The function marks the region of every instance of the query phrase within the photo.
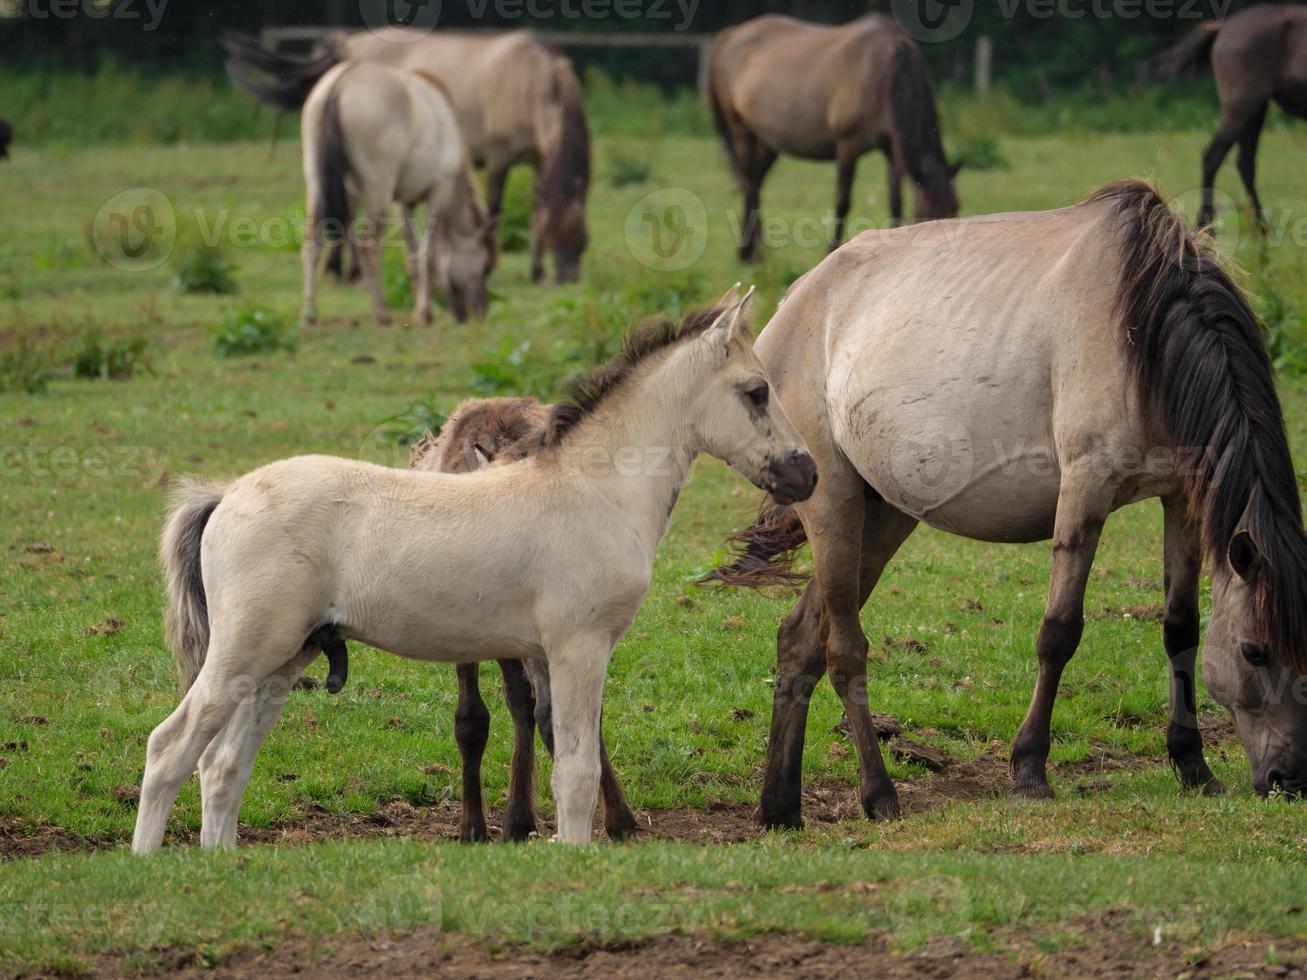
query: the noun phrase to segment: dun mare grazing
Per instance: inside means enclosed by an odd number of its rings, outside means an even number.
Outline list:
[[[1255,184],[1257,150],[1269,103],[1273,100],[1287,113],[1307,119],[1307,6],[1260,5],[1248,8],[1224,20],[1201,23],[1184,41],[1153,59],[1152,69],[1161,78],[1173,78],[1184,72],[1210,67],[1216,80],[1221,109],[1220,127],[1202,155],[1203,198],[1198,223],[1205,226],[1212,222],[1214,178],[1232,146],[1238,143],[1238,170],[1251,201],[1259,227],[1265,234],[1266,222]]]
[[[556,758],[553,780],[560,840],[588,841],[598,789],[600,705],[608,658],[636,614],[650,583],[655,549],[696,454],[707,451],[727,462],[782,503],[806,499],[816,484],[815,465],[775,403],[742,321],[748,298],[731,291],[716,308],[692,314],[680,324],[659,321],[634,333],[615,362],[577,383],[571,400],[553,408],[541,451],[521,461],[458,475],[388,468],[334,457],[308,456],[274,462],[228,483],[184,486],[160,542],[168,586],[167,635],[187,689],[180,705],[150,735],[132,849],[145,853],[160,847],[174,796],[199,763],[202,801],[201,845],[233,844],[240,802],[259,747],[280,713],[287,691],[318,651],[307,642],[322,627],[405,657],[450,662],[542,657],[549,662]],[[645,464],[627,466],[634,450]]]
[[[896,224],[902,217],[901,179],[909,175],[916,195],[918,220],[953,217],[960,207],[952,182],[957,169],[946,162],[928,69],[914,42],[887,16],[871,14],[839,27],[810,24],[786,16],[766,15],[720,33],[711,54],[709,99],[744,200],[739,256],[746,261],[757,260],[762,237],[759,201],[763,180],[780,153],[816,160],[837,161],[837,194],[831,248],[835,248],[843,238],[857,162],[867,151],[882,150],[889,161],[889,210]]]
[[[381,248],[393,202],[399,202],[415,296],[414,321],[430,324],[432,280],[437,279],[454,315],[460,322],[486,315],[487,280],[496,262],[497,248],[493,225],[478,197],[471,162],[445,92],[437,79],[421,72],[402,72],[381,65],[346,63],[330,69],[314,87],[305,104],[302,123],[304,169],[310,227],[304,237],[302,252],[304,287],[302,317],[307,323],[316,320],[316,285],[319,254],[323,240],[346,232],[359,257],[377,323],[390,323],[381,281]],[[360,199],[365,219],[361,225],[350,221],[349,191]],[[416,207],[425,204],[427,212],[421,230],[417,229]]]
[[[1136,500],[1159,497],[1165,514],[1165,643],[1171,678],[1168,754],[1185,787],[1220,788],[1203,757],[1194,697],[1202,554],[1211,561],[1213,612],[1203,648],[1203,678],[1214,697],[1232,712],[1258,791],[1307,789],[1307,552],[1294,469],[1259,325],[1238,288],[1151,188],[1133,181],[1105,187],[1077,206],[1051,212],[997,215],[860,235],[795,284],[755,346],[781,401],[818,463],[822,480],[813,497],[790,511],[768,511],[743,535],[744,559],[717,577],[754,584],[783,569],[783,550],[806,537],[812,543],[813,579],[779,630],[773,715],[760,817],[766,826],[800,825],[800,768],[812,680],[828,673],[841,698],[861,757],[861,800],[869,817],[893,817],[900,807],[879,751],[865,696],[867,644],[858,615],[886,565],[920,521],[968,538],[999,542],[1053,541],[1051,583],[1037,642],[1038,681],[1012,752],[1013,791],[1021,797],[1051,796],[1046,770],[1053,705],[1060,677],[1081,639],[1085,587],[1107,515]]]
[[[414,446],[409,466],[419,470],[449,473],[472,472],[486,466],[516,462],[539,451],[547,431],[552,408],[528,398],[489,398],[467,400],[454,411],[437,436],[428,433]],[[505,840],[524,840],[537,831],[534,801],[534,736],[537,723],[548,752],[554,753],[548,666],[543,660],[502,659],[497,662],[503,675],[505,699],[514,725],[514,741],[503,830]],[[467,842],[488,839],[482,795],[481,763],[489,733],[490,716],[479,690],[479,664],[459,664],[455,734],[462,760],[462,797],[460,837]],[[610,763],[601,732],[600,741],[600,788],[605,830],[611,840],[624,839],[634,834],[637,825]]]
[[[310,58],[283,57],[260,46],[257,41],[237,34],[224,35],[232,78],[261,100],[287,110],[300,107],[314,81],[341,60],[365,61],[430,72],[445,83],[474,162],[486,170],[486,191],[491,217],[498,217],[508,171],[517,164],[527,164],[538,170],[532,219],[532,276],[537,282],[545,277],[544,251],[551,251],[556,282],[575,281],[588,240],[585,209],[591,174],[590,140],[580,86],[569,59],[525,30],[489,37],[401,28],[329,35]]]

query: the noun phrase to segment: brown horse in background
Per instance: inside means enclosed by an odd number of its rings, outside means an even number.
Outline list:
[[[745,202],[739,255],[746,261],[756,261],[761,237],[759,199],[764,178],[780,153],[813,160],[837,161],[837,197],[831,249],[842,240],[858,158],[871,150],[884,151],[889,161],[889,211],[896,224],[902,217],[901,179],[910,176],[916,195],[916,215],[919,220],[956,216],[960,205],[952,182],[958,168],[948,164],[940,139],[939,122],[927,66],[915,43],[887,16],[871,14],[839,27],[811,24],[786,16],[766,15],[721,32],[713,47],[710,66],[709,100]]]
[[[449,473],[468,473],[492,464],[514,462],[529,457],[541,449],[553,407],[529,398],[467,399],[454,411],[437,436],[427,432],[413,447],[409,465],[415,469]],[[549,670],[544,660],[497,660],[503,676],[505,701],[513,721],[514,739],[502,834],[506,841],[523,841],[538,831],[534,801],[534,735],[536,727],[551,757],[554,750]],[[479,690],[479,663],[457,664],[458,700],[455,717],[455,736],[462,762],[461,839],[468,842],[488,840],[482,790],[481,765],[489,735],[490,715]],[[600,785],[605,831],[612,841],[631,837],[638,828],[612,766],[600,731]]]
[[[445,85],[475,165],[486,172],[486,200],[492,220],[500,214],[507,175],[511,167],[524,162],[538,171],[532,217],[532,279],[540,282],[545,276],[544,251],[552,253],[555,282],[576,281],[588,237],[585,211],[591,173],[591,147],[581,88],[568,58],[527,31],[512,31],[490,37],[428,32],[406,28],[330,34],[308,58],[279,55],[244,35],[226,34],[223,40],[229,54],[227,67],[232,80],[264,102],[286,110],[299,109],[318,77],[343,60],[380,63],[406,70],[421,70],[436,76]]]
[[[1247,9],[1223,21],[1207,21],[1198,26],[1184,41],[1156,57],[1150,65],[1155,75],[1167,80],[1185,72],[1210,67],[1216,80],[1221,109],[1220,127],[1202,155],[1202,204],[1198,220],[1203,227],[1213,221],[1213,187],[1216,174],[1233,144],[1238,143],[1237,165],[1261,230],[1265,234],[1266,224],[1255,183],[1256,154],[1269,103],[1274,100],[1287,114],[1307,119],[1307,7],[1259,5]]]

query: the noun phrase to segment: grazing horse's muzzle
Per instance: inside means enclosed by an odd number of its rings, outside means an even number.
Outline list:
[[[815,461],[807,452],[794,450],[781,460],[772,462],[768,468],[768,485],[764,488],[769,490],[778,504],[787,505],[806,500],[811,496],[815,489],[818,477]]]

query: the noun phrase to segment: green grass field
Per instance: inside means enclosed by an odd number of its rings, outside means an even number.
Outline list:
[[[161,637],[162,592],[154,551],[170,476],[235,474],[288,454],[323,452],[403,464],[396,435],[474,391],[525,389],[547,395],[564,374],[603,355],[633,318],[714,298],[737,279],[759,284],[759,328],[789,282],[822,257],[821,236],[799,221],[831,206],[834,168],[782,161],[763,198],[781,240],[757,270],[734,260],[736,199],[719,147],[709,139],[601,140],[590,207],[592,243],[579,286],[533,288],[522,252],[504,256],[487,324],[374,327],[360,290],[328,285],[320,299],[321,325],[298,329],[298,351],[221,358],[214,335],[241,313],[264,308],[293,326],[299,291],[299,258],[283,235],[304,203],[296,147],[241,144],[48,150],[19,147],[3,170],[5,224],[0,253],[0,581],[0,819],[7,855],[61,845],[62,851],[0,863],[0,972],[154,969],[180,948],[202,965],[298,936],[391,935],[436,928],[446,940],[550,949],[679,933],[734,939],[777,931],[854,944],[878,935],[902,951],[945,938],[978,950],[1001,948],[1019,930],[1034,930],[1049,949],[1085,941],[1076,924],[1117,913],[1142,947],[1157,928],[1195,955],[1240,939],[1269,947],[1303,937],[1307,816],[1299,805],[1253,797],[1241,748],[1231,736],[1208,748],[1209,761],[1232,792],[1214,800],[1181,794],[1165,763],[1166,666],[1160,639],[1161,507],[1146,502],[1109,521],[1087,599],[1088,626],[1054,714],[1053,803],[1010,806],[1000,770],[980,799],[936,801],[924,769],[890,761],[928,803],[890,827],[845,818],[725,847],[670,841],[571,850],[546,845],[464,847],[443,840],[318,840],[211,855],[177,847],[149,861],[126,855],[147,734],[176,704],[174,669]],[[692,587],[757,505],[757,492],[719,463],[701,460],[673,517],[646,605],[613,659],[604,706],[609,748],[633,805],[658,824],[662,810],[741,811],[755,799],[768,726],[775,629],[790,600]],[[1046,546],[993,547],[921,530],[900,553],[862,617],[872,644],[871,703],[964,764],[1003,757],[1028,702],[1049,556]],[[258,758],[241,823],[271,839],[315,818],[371,814],[398,800],[448,822],[457,788],[453,672],[356,648],[344,693],[298,692]],[[1193,211],[1202,134],[1002,139],[1009,168],[962,174],[964,214],[1057,207],[1118,176],[1149,176]],[[1299,374],[1307,293],[1307,191],[1300,179],[1307,129],[1270,132],[1264,140],[1260,184],[1277,234],[1263,246],[1234,212],[1223,240],[1272,323],[1292,444],[1307,446],[1307,387]],[[155,270],[128,273],[105,264],[91,245],[97,211],[119,192],[144,186],[165,195],[177,216],[177,249]],[[837,728],[839,703],[827,685],[814,697],[805,760],[807,781],[839,801],[856,785],[855,752]],[[673,273],[642,265],[653,244],[637,205],[654,191],[685,208],[703,256]],[[173,281],[182,259],[216,227],[239,291],[226,295],[187,295]],[[79,378],[67,367],[96,331],[103,347],[144,337],[143,362],[128,379]],[[485,769],[490,806],[502,806],[510,729],[490,669],[482,674],[495,720]],[[868,157],[857,182],[857,217],[884,223],[884,162]],[[184,789],[169,826],[189,839],[199,827],[198,787]],[[548,813],[548,761],[541,752],[540,795]],[[1233,165],[1220,184],[1242,206]]]

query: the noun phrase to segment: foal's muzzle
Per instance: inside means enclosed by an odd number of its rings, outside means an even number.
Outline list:
[[[818,477],[815,461],[808,453],[794,450],[780,460],[769,463],[766,487],[778,504],[787,505],[806,500],[811,496],[815,489]]]

